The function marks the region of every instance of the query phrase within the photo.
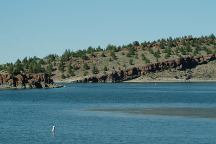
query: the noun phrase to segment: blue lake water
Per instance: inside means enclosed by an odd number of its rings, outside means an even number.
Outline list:
[[[173,116],[145,115],[139,115],[116,112],[91,111],[88,109],[106,108],[140,108],[175,107],[216,108],[216,83],[166,83],[156,84],[152,83],[146,84],[136,84],[121,83],[117,84],[67,84],[66,87],[58,89],[8,90],[0,90],[0,143],[7,144],[15,144],[19,143],[34,144],[216,144],[216,119]],[[56,134],[50,132],[54,124],[56,127]]]

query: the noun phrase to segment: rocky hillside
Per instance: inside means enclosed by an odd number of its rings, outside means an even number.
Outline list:
[[[18,60],[14,63],[8,63],[0,66],[0,70],[16,76],[22,73],[32,73],[36,74],[41,73],[46,73],[49,78],[58,81],[97,82],[118,82],[136,78],[142,76],[146,76],[150,73],[158,73],[169,70],[183,71],[187,71],[196,67],[210,62],[215,60],[216,48],[216,37],[212,34],[208,36],[196,37],[188,36],[177,38],[160,39],[156,41],[148,42],[141,42],[135,41],[129,44],[120,46],[109,45],[105,48],[98,47],[96,48],[90,47],[86,49],[75,51],[67,50],[60,56],[55,54],[51,54],[46,57],[41,59],[36,57],[30,58],[25,58],[22,60]],[[189,73],[183,78],[188,79],[196,76]],[[173,75],[176,79],[181,76]]]

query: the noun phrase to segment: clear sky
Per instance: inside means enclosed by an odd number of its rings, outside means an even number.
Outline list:
[[[34,56],[43,57],[51,53],[62,54],[66,48],[74,50],[87,48],[89,46],[97,47],[99,45],[103,47],[109,44],[113,44],[120,45],[129,43],[135,41],[155,40],[159,38],[166,38],[170,36],[175,37],[187,35],[201,36],[202,35],[208,35],[212,33],[216,34],[216,0],[0,0],[0,63],[13,62],[18,58],[22,58],[26,56]]]

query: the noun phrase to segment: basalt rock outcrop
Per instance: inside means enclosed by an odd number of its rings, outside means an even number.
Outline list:
[[[25,88],[50,88],[59,87],[59,86],[54,84],[53,80],[48,76],[49,75],[44,73],[34,74],[19,74],[15,76],[14,76],[10,74],[4,73],[5,74],[0,74],[0,88],[8,88],[8,89],[12,88],[16,88],[20,89]]]
[[[209,54],[211,55],[193,57],[193,56],[184,57],[173,60],[169,60],[161,62],[149,64],[142,66],[138,67],[134,67],[129,69],[117,71],[113,71],[112,73],[108,74],[92,76],[87,78],[82,79],[77,81],[79,83],[88,83],[86,82],[96,83],[101,82],[99,83],[106,82],[120,82],[133,79],[142,76],[140,75],[144,75],[147,73],[161,71],[172,68],[172,69],[183,70],[190,69],[195,67],[198,65],[205,64],[216,59],[216,55],[214,54]],[[189,79],[190,79],[190,77],[186,78]]]

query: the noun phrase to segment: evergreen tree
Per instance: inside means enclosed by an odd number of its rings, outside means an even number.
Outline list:
[[[154,57],[156,58],[157,62],[158,60],[161,56],[159,55],[161,54],[159,50],[158,50],[154,53]]]
[[[114,45],[109,44],[106,48],[106,50],[117,52],[118,52],[119,49]]]
[[[135,46],[139,46],[140,45],[138,41],[134,41],[133,44]]]
[[[0,71],[4,70],[4,69],[3,65],[0,65]]]
[[[29,67],[29,72],[32,73],[37,73],[44,72],[44,69],[42,67],[37,61],[33,60],[30,64]]]
[[[128,48],[129,52],[128,51],[127,57],[132,57],[130,56],[135,55],[135,48],[133,46]]]
[[[53,66],[50,62],[49,65],[47,67],[47,72],[50,78],[52,76]]]
[[[21,73],[24,69],[21,61],[19,59],[15,62],[14,69],[14,73],[15,75]]]
[[[103,51],[103,50],[99,45],[96,50],[96,51],[100,52],[98,51]]]
[[[60,62],[58,66],[59,71],[64,72],[64,65],[65,65],[63,61],[64,60],[60,60]]]
[[[75,76],[75,73],[73,68],[71,64],[69,64],[67,68],[69,76],[70,75],[71,76]]]
[[[62,60],[64,61],[68,61],[70,59],[71,55],[71,51],[68,49],[66,50],[65,51],[62,56]]]
[[[9,74],[14,75],[14,65],[12,63],[8,63],[10,64],[7,64],[7,69],[6,69]]]

